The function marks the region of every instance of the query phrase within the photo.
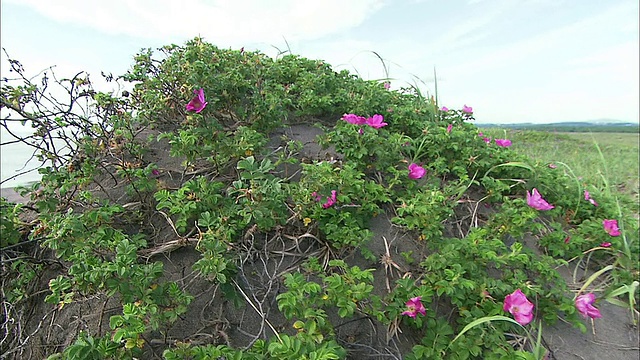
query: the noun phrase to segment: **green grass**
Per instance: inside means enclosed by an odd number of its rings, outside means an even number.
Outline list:
[[[480,129],[486,134],[494,138],[507,138],[513,141],[512,149],[520,153],[526,154],[535,160],[545,163],[561,162],[568,165],[583,183],[603,189],[607,184],[620,192],[631,196],[637,204],[639,189],[639,133],[561,133],[526,130],[500,129]]]

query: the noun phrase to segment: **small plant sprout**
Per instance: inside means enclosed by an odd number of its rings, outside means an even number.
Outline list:
[[[385,282],[387,290],[390,294],[392,292],[390,284],[389,278],[392,274],[392,268],[394,268],[401,274],[405,272],[393,259],[390,253],[389,244],[386,237],[382,236],[385,247],[385,252],[380,259],[380,263],[384,266],[385,272]]]

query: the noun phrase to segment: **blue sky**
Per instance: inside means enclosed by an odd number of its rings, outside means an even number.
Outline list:
[[[439,101],[450,108],[460,108],[465,104],[473,106],[477,121],[502,123],[574,121],[609,119],[638,123],[639,105],[638,0],[464,0],[439,1],[435,0],[348,0],[301,1],[291,0],[183,0],[97,0],[93,1],[61,0],[2,0],[0,44],[13,58],[22,62],[28,73],[33,75],[53,64],[59,76],[71,75],[80,70],[87,70],[95,83],[101,71],[121,75],[131,66],[133,57],[140,48],[182,43],[198,35],[219,47],[258,50],[272,56],[280,49],[286,49],[285,38],[294,54],[326,60],[337,69],[349,69],[367,79],[385,78],[383,66],[371,51],[375,51],[387,61],[394,89],[415,82],[426,92],[434,94],[434,67],[437,72]],[[6,56],[2,53],[2,77],[7,76]]]

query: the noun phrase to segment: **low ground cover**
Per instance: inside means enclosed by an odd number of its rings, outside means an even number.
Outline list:
[[[638,269],[638,224],[627,204],[606,187],[584,183],[558,165],[536,160],[514,151],[518,139],[506,135],[492,140],[473,124],[473,109],[466,105],[449,109],[410,87],[391,92],[384,83],[363,80],[345,71],[337,73],[326,63],[290,55],[273,60],[258,52],[220,49],[197,38],[183,45],[139,52],[130,71],[111,80],[131,83],[131,90],[116,94],[98,92],[83,74],[57,82],[68,91],[73,105],[88,100],[80,116],[71,106],[47,108],[44,88],[29,79],[16,61],[12,63],[23,85],[2,84],[2,105],[13,113],[2,124],[24,120],[36,130],[35,151],[50,164],[42,168],[43,180],[22,191],[32,200],[26,206],[2,202],[3,328],[2,353],[8,357],[205,359],[212,358],[336,359],[369,357],[466,359],[543,358],[550,355],[539,340],[541,324],[565,320],[586,332],[585,318],[598,319],[598,305],[607,300],[630,308],[635,317]],[[569,288],[555,269],[570,261],[589,273],[578,292]],[[52,137],[64,139],[75,150],[68,154],[51,147]]]

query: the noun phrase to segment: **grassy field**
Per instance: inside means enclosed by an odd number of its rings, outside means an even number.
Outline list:
[[[493,138],[507,138],[513,141],[512,149],[528,155],[541,162],[561,162],[569,166],[576,176],[581,177],[583,182],[601,188],[610,186],[625,194],[631,195],[637,202],[639,190],[639,133],[566,133],[505,129],[481,129],[484,133],[489,135]]]

